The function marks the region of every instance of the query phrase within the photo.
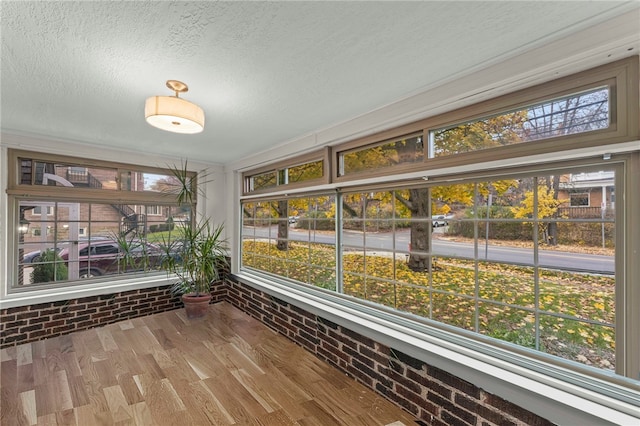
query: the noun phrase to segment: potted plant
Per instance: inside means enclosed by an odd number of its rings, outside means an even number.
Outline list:
[[[160,266],[169,273],[173,273],[179,279],[173,285],[171,290],[173,294],[180,295],[184,304],[188,318],[197,318],[205,315],[211,299],[211,285],[220,279],[224,270],[228,267],[227,254],[227,242],[223,235],[224,226],[220,224],[215,226],[206,218],[194,224],[179,226],[173,231],[169,231],[168,237],[163,237],[161,245],[164,255]],[[180,168],[176,167],[171,168],[172,172],[178,183],[178,188],[175,192],[178,204],[190,204],[195,198],[195,178],[187,172],[187,166],[186,161]]]
[[[168,238],[162,244],[165,254],[162,264],[163,268],[169,272],[174,273],[178,279],[173,285],[171,290],[173,294],[180,295],[184,304],[188,318],[196,318],[204,316],[207,311],[207,307],[211,300],[211,285],[220,279],[223,271],[228,266],[227,257],[227,246],[226,241],[223,237],[223,225],[212,226],[208,220],[204,220],[193,226],[186,226],[178,228],[178,237],[172,240]]]

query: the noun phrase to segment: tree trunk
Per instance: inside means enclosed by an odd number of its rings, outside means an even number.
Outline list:
[[[276,213],[277,211],[278,223],[277,249],[281,251],[286,251],[288,248],[288,228],[289,230],[287,204],[288,204],[286,200],[281,200],[277,202],[277,207],[275,207]]]
[[[421,272],[429,271],[430,261],[429,256],[426,254],[429,250],[432,227],[429,222],[416,222],[412,221],[410,228],[410,253],[408,262],[408,266],[412,271]],[[408,205],[410,206],[411,216],[413,219],[418,218],[424,219],[429,217],[429,189],[425,188],[410,189],[410,196]]]
[[[547,228],[547,242],[549,245],[554,246],[558,244],[558,229],[557,222],[549,222]],[[549,176],[547,179],[547,184],[553,192],[553,199],[557,201],[558,200],[559,184],[559,176]]]

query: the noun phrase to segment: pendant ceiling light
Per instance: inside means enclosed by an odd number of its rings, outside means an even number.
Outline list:
[[[178,93],[183,93],[188,91],[188,87],[185,83],[175,80],[167,80],[166,86],[175,92],[175,96],[154,96],[147,99],[145,105],[145,119],[151,125],[160,129],[176,133],[191,134],[198,133],[203,131],[205,118],[203,110],[199,106],[178,97]]]

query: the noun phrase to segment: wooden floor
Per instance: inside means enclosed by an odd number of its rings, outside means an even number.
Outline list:
[[[283,337],[226,303],[211,305],[207,319],[188,321],[182,309],[109,325],[104,327],[1,350],[1,425],[63,424],[78,425],[278,425],[416,425],[411,416]]]

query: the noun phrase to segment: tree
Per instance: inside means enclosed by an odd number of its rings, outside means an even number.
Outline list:
[[[324,164],[322,160],[318,160],[294,166],[267,172],[261,175],[251,177],[254,181],[254,188],[258,189],[261,188],[298,182],[314,179],[322,177],[324,170],[323,168]],[[275,216],[278,220],[277,249],[285,252],[288,248],[289,212],[295,210],[296,206],[290,206],[288,200],[280,200],[270,204]],[[294,201],[293,204],[300,204]]]
[[[430,246],[430,236],[432,228],[431,224],[427,221],[410,221],[410,253],[408,261],[408,267],[414,271],[428,271],[430,265],[429,258],[426,254],[429,250]],[[396,191],[396,199],[409,210],[412,218],[422,218],[429,217],[430,207],[430,203],[429,188],[416,188],[408,190],[408,198],[400,191]]]
[[[548,176],[546,179],[547,192],[551,192],[555,206],[556,212],[560,202],[558,199],[559,189],[559,182],[560,180],[558,176]],[[558,229],[557,222],[549,222],[546,226],[546,242],[550,245],[554,246],[558,244]]]
[[[522,136],[523,140],[532,141],[546,138],[563,136],[606,128],[609,124],[608,89],[597,89],[591,92],[581,93],[561,99],[544,103],[531,107],[528,111],[528,120],[524,127]],[[551,245],[556,245],[558,241],[558,233],[557,222],[550,222],[545,226],[546,242]],[[558,203],[559,186],[560,180],[558,176],[547,176],[546,181],[547,188],[553,193],[554,200]]]
[[[538,184],[537,193],[537,218],[548,218],[555,217],[558,209],[559,203],[555,196],[553,189],[544,184]],[[515,218],[534,218],[534,213],[535,195],[534,191],[527,191],[519,207],[512,208]],[[541,232],[541,237],[544,242],[550,242],[549,227],[550,223],[539,222],[539,228]]]
[[[483,149],[514,144],[522,141],[523,126],[527,121],[527,110],[509,113],[478,121],[467,123],[447,129],[436,131],[434,135],[434,150],[436,156],[443,156],[475,151]]]

